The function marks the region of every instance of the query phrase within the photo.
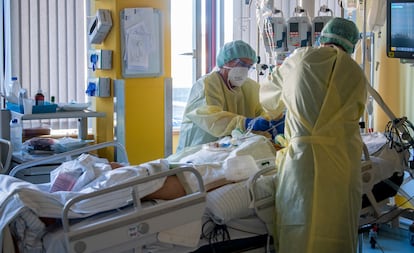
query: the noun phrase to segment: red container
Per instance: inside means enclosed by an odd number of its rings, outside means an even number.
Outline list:
[[[41,90],[39,90],[35,96],[35,105],[39,106],[40,105],[44,105],[44,95],[43,95]]]

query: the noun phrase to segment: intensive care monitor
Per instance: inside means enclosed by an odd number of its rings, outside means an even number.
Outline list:
[[[387,32],[387,43],[386,50],[387,56],[391,58],[410,59],[414,59],[414,0],[387,0],[387,24],[386,28]]]

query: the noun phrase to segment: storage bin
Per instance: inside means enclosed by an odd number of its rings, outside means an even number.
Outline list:
[[[44,102],[44,105],[33,105],[32,114],[47,113],[55,113],[57,109],[57,104],[52,104],[49,102]],[[19,108],[21,107],[17,104],[6,102],[6,108],[12,111],[20,113],[23,113],[23,108]]]

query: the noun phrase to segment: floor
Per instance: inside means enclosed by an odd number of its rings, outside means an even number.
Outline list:
[[[392,228],[387,225],[383,225],[379,227],[376,241],[375,248],[371,248],[369,232],[363,234],[363,241],[362,250],[358,251],[358,253],[390,253],[394,252],[403,253],[414,253],[414,245],[411,244],[409,239],[411,235],[409,231],[407,226],[402,225],[401,228]]]

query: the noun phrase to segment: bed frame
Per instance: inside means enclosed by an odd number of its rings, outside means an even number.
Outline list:
[[[41,165],[59,164],[71,160],[75,157],[83,153],[88,153],[96,151],[100,149],[109,148],[114,148],[115,150],[116,158],[115,156],[117,162],[128,164],[128,156],[125,148],[121,143],[114,141],[109,142],[105,142],[88,146],[73,150],[48,156],[43,158],[37,159],[20,164],[11,169],[8,173],[11,176],[15,177],[20,178],[26,181],[32,182],[28,176],[26,179],[24,171],[26,170],[42,170],[41,167],[35,167]],[[40,171],[34,171],[33,174],[43,173]]]
[[[206,193],[200,173],[190,165],[183,165],[145,177],[137,178],[117,185],[73,198],[66,202],[61,215],[62,226],[68,252],[80,253],[93,252],[122,252],[128,250],[134,250],[134,252],[142,252],[143,247],[157,241],[158,232],[170,229],[194,222],[201,221],[205,209]],[[198,191],[173,200],[163,201],[154,205],[148,205],[142,202],[138,187],[139,184],[183,172],[194,174],[198,184]],[[69,218],[71,207],[90,198],[98,198],[116,191],[120,191],[130,189],[131,204],[125,207],[95,215],[87,218],[74,220]],[[26,169],[45,164],[56,163],[72,160],[77,156],[83,153],[88,153],[102,148],[113,147],[117,149],[117,161],[128,164],[128,159],[125,147],[117,142],[105,142],[58,154],[24,163],[14,167],[8,175],[13,176]]]
[[[134,252],[141,252],[143,247],[147,244],[154,242],[154,237],[158,232],[163,231],[196,221],[201,220],[205,207],[205,193],[203,182],[199,173],[191,166],[173,168],[168,171],[141,178],[112,187],[106,189],[76,197],[67,202],[62,212],[62,218],[63,228],[69,251],[78,253],[91,252],[120,252],[130,249],[134,249]],[[199,187],[199,191],[174,200],[162,202],[162,203],[147,207],[141,204],[140,198],[137,194],[137,185],[146,182],[159,178],[177,174],[182,172],[190,172],[196,175]],[[104,194],[123,189],[131,187],[131,197],[133,201],[133,206],[125,209],[121,212],[119,216],[114,216],[112,212],[107,215],[101,215],[91,223],[82,223],[71,225],[68,216],[69,211],[72,206],[86,199],[102,196]]]

